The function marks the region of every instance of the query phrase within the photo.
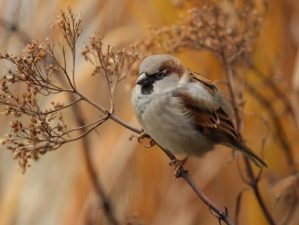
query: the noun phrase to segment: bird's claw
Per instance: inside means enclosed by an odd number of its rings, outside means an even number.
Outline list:
[[[143,139],[147,138],[151,138],[150,137],[148,134],[144,133],[141,134],[137,137],[137,141],[140,143],[142,143]]]
[[[129,138],[130,142],[133,138],[137,138],[138,143],[142,143],[144,138],[149,139],[150,139],[149,142],[149,144],[145,145],[144,146],[144,147],[149,148],[153,147],[156,143],[155,142],[148,134],[144,133],[143,133],[138,136],[133,135]]]
[[[170,161],[169,165],[174,167],[174,176],[177,178],[181,177],[184,173],[188,172],[188,171],[185,167],[184,169],[184,164],[185,164],[188,158],[189,157],[185,157],[185,158],[181,160],[177,159],[171,160],[171,163]]]
[[[150,148],[154,146],[155,145],[157,144],[155,142],[151,137],[149,143],[150,144],[144,145],[146,148]]]

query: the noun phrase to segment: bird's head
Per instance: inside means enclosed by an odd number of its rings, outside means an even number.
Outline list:
[[[185,69],[178,59],[172,56],[164,54],[159,55],[153,55],[146,57],[143,61],[140,66],[139,72],[139,76],[136,82],[137,85],[140,86],[140,90],[142,95],[149,95],[153,93],[157,94],[165,92],[177,87],[180,79],[184,73]]]

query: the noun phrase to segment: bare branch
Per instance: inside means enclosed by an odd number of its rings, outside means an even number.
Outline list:
[[[204,194],[200,188],[199,189],[193,180],[193,179],[190,175],[187,169],[183,167],[180,167],[179,170],[178,174],[178,178],[182,177],[185,181],[195,193],[199,199],[201,199],[209,208],[218,219],[219,221],[223,221],[224,222],[228,225],[234,225],[235,223],[229,216],[227,212],[227,210],[221,210]],[[160,146],[160,147],[168,157],[171,161],[176,160],[178,159],[169,151],[164,149]]]

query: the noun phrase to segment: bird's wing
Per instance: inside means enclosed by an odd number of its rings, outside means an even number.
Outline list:
[[[179,98],[185,112],[188,112],[189,116],[193,119],[194,127],[209,138],[217,143],[220,143],[231,147],[235,147],[242,152],[253,162],[260,168],[267,166],[265,162],[258,157],[250,148],[246,146],[235,127],[231,117],[223,107],[223,102],[215,101],[210,100],[220,95],[217,86],[210,81],[200,76],[193,77],[193,81],[189,87],[190,88],[184,87],[178,88],[173,91],[173,96]]]
[[[184,87],[178,88],[173,92],[173,96],[179,98],[185,110],[193,119],[194,123],[194,127],[200,130],[206,135],[213,139],[218,140],[216,141],[222,140],[223,144],[232,145],[240,140],[240,136],[236,130],[232,120],[225,111],[216,100],[212,101],[210,100],[215,97],[215,96],[219,90],[217,86],[207,79],[198,75],[192,74],[194,79],[192,85],[191,83],[191,88]]]

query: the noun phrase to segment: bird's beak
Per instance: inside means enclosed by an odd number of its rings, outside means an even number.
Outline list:
[[[141,73],[138,78],[136,82],[136,84],[141,85],[147,84],[149,81],[148,77],[145,73]]]

